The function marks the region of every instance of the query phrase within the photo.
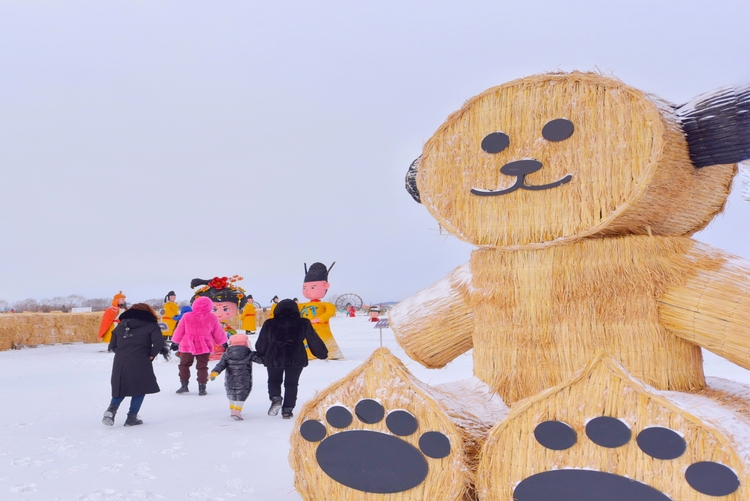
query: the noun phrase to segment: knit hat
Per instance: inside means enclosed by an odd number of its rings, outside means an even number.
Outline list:
[[[124,299],[127,297],[121,292],[123,291],[120,291],[116,294],[115,294],[111,303],[113,307],[114,306],[117,307],[118,305],[118,300],[120,299]]]
[[[248,339],[247,335],[243,334],[235,334],[230,337],[229,344],[232,346],[236,346],[238,345],[243,346],[248,346]]]

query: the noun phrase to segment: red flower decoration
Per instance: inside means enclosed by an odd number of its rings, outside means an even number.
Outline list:
[[[221,290],[227,287],[228,285],[228,278],[226,277],[214,277],[208,284],[210,288],[216,289],[217,290]]]

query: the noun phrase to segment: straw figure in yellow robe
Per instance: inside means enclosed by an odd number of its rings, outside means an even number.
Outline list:
[[[126,296],[120,290],[119,293],[115,294],[111,303],[111,306],[105,310],[100,325],[98,333],[98,337],[102,342],[109,343],[111,339],[112,332],[119,322],[119,316],[126,308],[125,300]]]
[[[177,321],[173,318],[179,314],[179,307],[176,301],[176,294],[174,291],[170,291],[164,298],[164,313],[162,316],[162,322],[167,325],[168,330],[162,332],[163,336],[168,337],[172,337]]]
[[[241,328],[247,332],[247,333],[254,334],[257,328],[256,317],[256,310],[254,304],[252,295],[248,295],[248,299],[246,305],[242,311],[242,315]]]
[[[330,329],[329,320],[335,316],[336,308],[334,304],[321,301],[330,287],[328,280],[328,274],[336,262],[334,262],[328,270],[324,264],[317,262],[311,265],[309,269],[305,266],[305,275],[302,293],[309,302],[298,304],[302,316],[310,320],[315,331],[328,347],[328,360],[334,360],[343,359],[344,357]],[[315,358],[308,348],[307,352],[309,360]]]
[[[269,318],[274,318],[274,312],[275,308],[279,302],[279,298],[276,294],[272,299],[271,302],[269,314]]]
[[[723,210],[739,162],[750,159],[750,87],[726,88],[677,106],[600,74],[574,72],[536,75],[493,87],[466,101],[427,141],[406,175],[407,190],[448,232],[476,247],[468,263],[389,310],[390,327],[408,356],[429,368],[441,368],[471,349],[475,376],[510,407],[506,417],[467,444],[451,438],[452,427],[438,423],[437,418],[454,415],[470,436],[473,419],[484,411],[460,391],[438,409],[412,406],[414,392],[387,380],[388,364],[379,360],[371,378],[333,383],[333,397],[313,402],[298,414],[299,432],[292,435],[295,482],[304,499],[417,500],[432,492],[430,499],[467,499],[465,490],[450,495],[452,487],[473,484],[480,501],[623,500],[747,501],[750,494],[750,385],[703,377],[703,348],[750,370],[750,262],[690,238]],[[432,450],[421,443],[428,434],[443,445]],[[450,473],[475,472],[474,480]]]

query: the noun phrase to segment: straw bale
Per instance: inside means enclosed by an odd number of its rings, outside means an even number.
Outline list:
[[[666,323],[660,298],[668,291],[680,291],[700,273],[712,273],[723,265],[719,255],[702,252],[703,245],[687,237],[625,236],[580,241],[567,245],[511,251],[488,248],[473,251],[468,268],[459,266],[450,276],[393,308],[390,318],[397,339],[411,357],[429,367],[444,365],[473,346],[474,372],[509,404],[567,380],[601,349],[606,349],[635,377],[660,390],[696,391],[705,387],[700,346],[684,332],[673,332],[674,323]],[[742,332],[747,338],[749,314],[733,320],[740,346]],[[738,316],[725,308],[714,312],[713,323],[719,318],[732,319]],[[699,297],[704,304],[721,296],[715,295]],[[724,351],[707,346],[721,355],[734,347],[725,344]],[[711,332],[710,321],[701,332]]]
[[[661,322],[678,336],[703,347],[745,368],[750,370],[750,262],[704,244],[696,244],[687,256],[695,272],[688,280],[668,289],[660,300],[659,311]]]
[[[295,473],[295,487],[305,500],[353,501],[358,500],[419,501],[426,499],[445,500],[472,500],[475,458],[470,456],[477,453],[489,428],[506,414],[507,409],[489,394],[489,390],[477,381],[439,388],[430,388],[410,374],[406,367],[385,348],[380,348],[359,367],[315,396],[303,406],[297,418],[295,429],[291,436],[290,464]],[[306,441],[299,432],[299,427],[308,420],[318,420],[326,426],[326,437],[352,430],[367,430],[391,435],[384,419],[374,424],[365,424],[355,417],[351,425],[345,430],[334,428],[326,421],[326,412],[334,405],[347,407],[353,415],[356,404],[363,399],[374,399],[384,407],[386,414],[395,410],[406,410],[417,419],[418,430],[409,436],[399,437],[419,450],[419,437],[427,431],[440,432],[450,440],[451,454],[441,459],[426,458],[430,469],[422,484],[402,492],[386,494],[369,493],[351,488],[339,483],[327,475],[317,464],[316,453],[319,444]]]
[[[727,466],[739,477],[740,487],[736,492],[720,498],[727,501],[748,499],[750,464],[738,453],[737,446],[715,424],[704,421],[670,399],[629,376],[623,367],[613,358],[602,351],[570,380],[518,403],[512,409],[507,419],[491,430],[483,448],[478,471],[477,491],[482,501],[505,501],[513,499],[514,488],[527,477],[547,471],[569,469],[601,471],[625,477],[648,485],[666,494],[671,499],[683,501],[707,501],[715,498],[695,491],[685,480],[684,472],[690,465],[703,461],[713,461]],[[636,438],[642,430],[653,426],[665,427],[675,431],[684,438],[688,449],[680,456],[671,460],[654,459],[639,448]],[[587,435],[585,427],[590,420],[602,416],[613,417],[625,423],[631,431],[631,439],[619,448],[605,448],[595,444]],[[535,439],[534,430],[540,423],[551,420],[561,421],[572,427],[577,436],[576,443],[566,450],[548,450]]]
[[[591,236],[633,234],[686,235],[702,229],[724,206],[736,168],[735,164],[696,169],[690,161],[687,145],[671,104],[599,74],[574,72],[569,74],[543,74],[520,79],[489,89],[468,101],[450,117],[425,144],[416,179],[422,203],[447,231],[474,245],[512,249],[558,245]],[[532,158],[542,163],[543,168],[526,176],[527,185],[544,185],[572,176],[567,184],[542,191],[519,190],[503,196],[475,196],[470,190],[499,190],[511,187],[517,178],[500,173],[500,168],[512,161]],[[574,134],[562,142],[543,141],[541,131],[548,121],[562,117],[574,122]],[[501,130],[511,138],[508,148],[496,154],[486,153],[480,146],[485,135]]]
[[[388,312],[389,322],[396,339],[409,356],[429,368],[441,368],[458,356],[472,348],[472,334],[474,330],[473,314],[460,295],[460,289],[468,286],[470,275],[468,265],[461,265],[444,279],[401,302]],[[419,315],[426,310],[427,314]]]
[[[103,312],[94,312],[92,313],[39,313],[5,314],[0,315],[0,351],[10,349],[16,346],[78,342],[98,342],[97,335]]]

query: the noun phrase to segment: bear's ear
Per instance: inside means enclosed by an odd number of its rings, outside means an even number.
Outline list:
[[[713,165],[734,164],[750,158],[750,85],[738,88],[726,88],[702,95],[683,105],[676,108],[676,113],[687,140],[691,159],[696,168],[700,168]]]
[[[420,193],[417,186],[416,179],[419,164],[421,160],[421,155],[411,163],[409,168],[405,177],[405,186],[407,191],[412,197],[416,202],[421,203]]]

